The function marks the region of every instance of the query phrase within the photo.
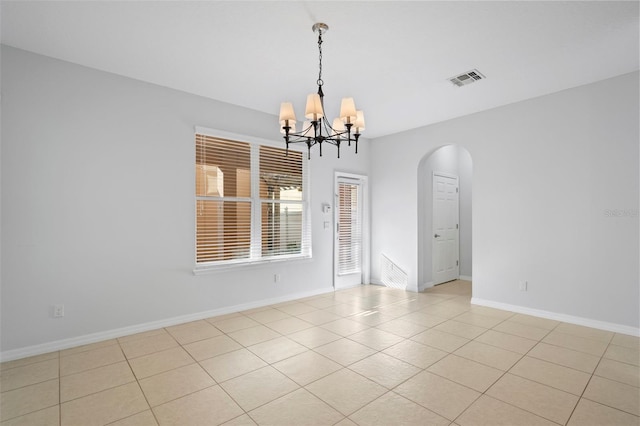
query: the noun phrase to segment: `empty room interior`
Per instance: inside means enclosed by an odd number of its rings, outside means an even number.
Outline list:
[[[487,425],[640,425],[640,36],[639,1],[1,1],[0,71],[0,425]]]

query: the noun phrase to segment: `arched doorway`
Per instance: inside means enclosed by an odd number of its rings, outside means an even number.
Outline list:
[[[469,151],[457,145],[445,145],[424,156],[418,167],[418,292],[446,280],[458,278],[468,280],[472,278],[472,162]],[[438,201],[437,191],[439,186],[444,187],[448,186],[450,195],[456,198],[457,206],[454,213],[453,200],[447,206]],[[451,237],[435,228],[442,229],[439,223],[449,223],[458,232],[452,232]],[[442,222],[442,215],[456,215],[455,219],[448,217]],[[443,233],[448,240],[446,244],[442,244]],[[442,271],[449,268],[445,265],[454,266],[455,270]],[[455,255],[448,251],[458,249]],[[453,241],[454,235],[458,241]],[[445,261],[441,261],[444,255]]]

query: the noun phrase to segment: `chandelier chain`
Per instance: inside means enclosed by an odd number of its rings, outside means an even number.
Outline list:
[[[319,73],[317,82],[318,86],[322,86],[324,82],[323,83],[322,76],[322,31],[323,30],[319,29],[318,34],[318,40],[319,60]]]

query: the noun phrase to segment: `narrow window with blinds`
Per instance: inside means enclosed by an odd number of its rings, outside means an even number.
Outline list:
[[[338,274],[342,275],[360,272],[361,267],[362,245],[362,214],[360,206],[360,185],[343,182],[339,182],[338,185],[339,209],[338,214]]]
[[[287,157],[284,149],[264,145],[221,138],[196,133],[195,157],[196,197],[196,266],[202,266],[241,263],[298,257],[311,257],[310,224],[307,217],[306,176],[306,161],[301,153],[290,150]]]

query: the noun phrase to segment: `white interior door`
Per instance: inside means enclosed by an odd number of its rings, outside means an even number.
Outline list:
[[[335,264],[334,269],[335,273],[334,285],[336,289],[356,286],[363,283],[363,264],[364,256],[363,243],[364,235],[363,228],[364,209],[363,196],[364,180],[356,177],[349,177],[336,175],[335,228],[335,242],[334,246]]]
[[[433,242],[432,246],[433,284],[438,284],[459,278],[459,200],[458,177],[439,173],[433,173]]]

